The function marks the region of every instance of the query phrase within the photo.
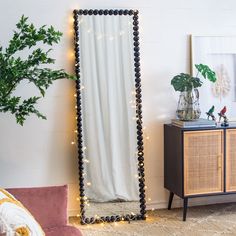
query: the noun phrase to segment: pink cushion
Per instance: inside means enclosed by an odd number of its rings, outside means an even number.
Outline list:
[[[43,187],[31,188],[21,188],[7,189],[10,193],[16,197],[31,213],[43,228],[55,227],[59,226],[63,226],[67,224],[67,195],[68,189],[66,185],[64,186]]]
[[[46,236],[82,236],[82,234],[79,229],[76,228],[72,226],[61,226],[63,227],[58,227],[54,228],[44,229],[46,234]]]

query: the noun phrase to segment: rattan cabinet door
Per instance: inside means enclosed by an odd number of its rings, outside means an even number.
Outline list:
[[[226,191],[236,191],[236,129],[229,129],[227,130],[226,131]]]
[[[223,192],[223,152],[223,130],[209,130],[205,131],[188,131],[184,132],[184,196],[192,195],[214,193],[219,192]]]

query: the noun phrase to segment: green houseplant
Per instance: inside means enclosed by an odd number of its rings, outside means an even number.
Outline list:
[[[4,48],[0,45],[0,112],[9,112],[15,116],[17,122],[22,126],[29,115],[34,114],[39,118],[46,119],[46,117],[37,110],[36,107],[37,102],[45,95],[45,92],[48,88],[55,80],[64,78],[71,79],[75,79],[75,77],[66,73],[63,69],[53,70],[46,65],[55,64],[55,59],[51,58],[49,55],[52,50],[52,45],[56,44],[60,41],[62,34],[61,32],[55,30],[52,26],[48,27],[44,26],[37,28],[32,24],[28,23],[28,17],[22,16],[20,20],[16,25],[16,29],[11,40],[9,42],[8,46]],[[22,81],[26,81],[37,87],[40,96],[33,96],[23,100],[20,96],[15,96],[14,92]],[[46,50],[41,48],[42,45],[50,47]],[[23,56],[18,56],[22,53],[23,51]]]
[[[203,83],[199,77],[198,78],[199,72],[203,77],[203,78],[207,79],[212,82],[216,82],[216,73],[212,70],[206,65],[202,64],[195,64],[195,68],[197,69],[197,73],[196,77],[194,77],[189,74],[182,73],[173,77],[172,81],[171,79],[171,84],[174,88],[176,92],[177,91],[181,92],[180,94],[177,111],[176,110],[177,116],[180,120],[195,120],[199,118],[201,114],[201,112],[199,106],[199,93],[197,88],[202,86]]]

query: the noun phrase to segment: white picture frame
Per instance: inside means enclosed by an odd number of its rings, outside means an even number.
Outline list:
[[[217,35],[190,35],[191,49],[191,72],[192,76],[197,76],[197,71],[194,64],[204,64],[208,65],[211,69],[215,71],[217,76],[217,80],[216,83],[212,83],[202,78],[203,84],[200,90],[200,98],[201,110],[207,111],[212,105],[215,105],[217,113],[223,106],[227,106],[228,114],[232,117],[236,117],[236,50],[236,36]],[[231,110],[233,106],[235,110]]]
[[[191,35],[191,71],[193,76],[196,71],[195,64],[206,64],[212,69],[216,72],[218,80],[212,89],[213,96],[218,97],[222,99],[228,95],[230,90],[233,89],[233,95],[232,100],[236,103],[236,36],[205,36]],[[218,86],[217,89],[215,85],[218,85],[220,81],[222,86],[222,87]]]

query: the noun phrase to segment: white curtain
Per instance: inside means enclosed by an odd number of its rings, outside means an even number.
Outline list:
[[[125,200],[127,201],[138,200],[139,193],[138,188],[136,151],[137,141],[134,101],[135,100],[134,71],[132,19],[131,16],[103,16],[81,16],[79,20],[81,72],[81,83],[84,88],[82,92],[83,135],[85,149],[85,174],[86,196],[94,201],[101,202],[119,200]]]

